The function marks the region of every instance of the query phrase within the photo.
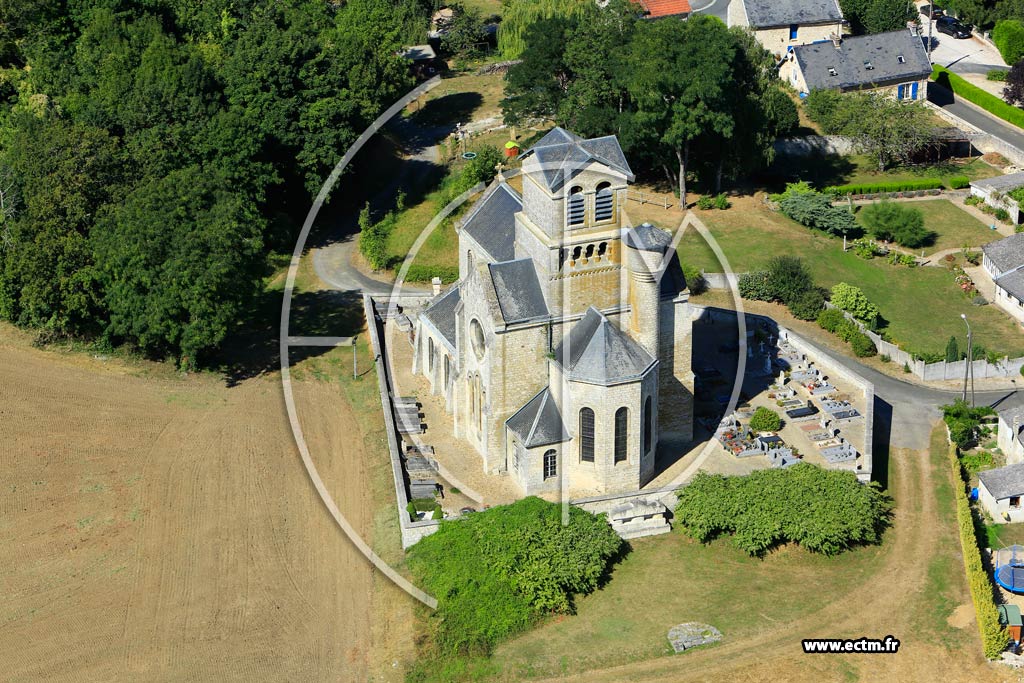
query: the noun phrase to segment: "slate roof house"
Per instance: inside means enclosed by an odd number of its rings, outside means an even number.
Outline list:
[[[997,443],[999,448],[1005,455],[1007,464],[1013,464],[1024,463],[1024,406],[1019,406],[998,411],[997,434]]]
[[[995,293],[995,303],[1024,325],[1024,233],[1018,233],[982,247],[983,259],[982,265],[993,281]]]
[[[889,92],[900,100],[912,101],[925,99],[927,82],[933,70],[922,37],[906,29],[890,32],[860,36],[852,36],[830,41],[797,46],[792,49],[792,66],[789,71],[789,81],[799,92],[806,93],[816,89],[835,89],[843,92],[867,90]]]
[[[652,477],[657,446],[686,443],[692,439],[693,379],[690,357],[692,321],[686,286],[671,246],[671,234],[650,225],[630,227],[622,222],[627,186],[634,176],[615,136],[585,140],[557,127],[522,155],[521,195],[500,174],[458,226],[460,279],[419,314],[415,323],[413,371],[424,375],[453,416],[455,433],[479,453],[484,472],[511,477],[526,496],[568,489],[572,495],[634,491]]]
[[[837,0],[731,0],[727,12],[727,23],[729,27],[738,26],[749,27],[756,39],[781,62],[780,77],[788,78],[788,64],[782,60],[794,46],[829,40],[841,36],[844,19]]]
[[[1024,495],[1024,464],[1017,464],[1000,468],[979,472],[978,499],[995,521],[1000,523],[1024,521],[1024,507],[1020,504]]]

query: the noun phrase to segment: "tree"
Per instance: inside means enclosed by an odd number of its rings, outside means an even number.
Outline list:
[[[732,105],[734,73],[733,65],[738,49],[735,40],[722,22],[714,17],[698,14],[685,22],[671,21],[644,22],[638,28],[632,47],[627,89],[636,106],[630,121],[632,146],[643,146],[660,159],[670,153],[674,158],[673,173],[676,177],[681,205],[687,205],[686,176],[689,169],[691,146],[701,135],[709,135],[729,139],[735,130],[736,122]]]
[[[814,288],[813,280],[804,262],[798,257],[784,255],[773,257],[769,262],[767,267],[768,277],[774,290],[777,299],[787,304],[797,300],[800,296]]]
[[[573,74],[565,60],[566,39],[571,26],[570,22],[562,16],[539,20],[533,24],[525,39],[526,48],[521,62],[511,67],[506,74],[506,95],[501,104],[505,123],[511,126],[521,125],[532,119],[553,120],[559,111]]]
[[[992,40],[998,48],[1003,59],[1008,64],[1014,65],[1024,57],[1024,22],[1012,18],[1012,20],[997,21],[992,32]]]
[[[755,432],[776,432],[780,430],[782,425],[782,421],[778,413],[762,406],[757,408],[750,419],[750,429]]]
[[[960,353],[957,340],[955,336],[950,336],[945,352],[945,361],[948,363],[956,362],[960,360]]]
[[[1010,104],[1018,106],[1024,104],[1024,59],[1021,59],[1013,64],[1007,76],[1003,92],[1004,99]]]
[[[532,44],[536,44],[531,35],[540,21],[547,19],[556,19],[567,20],[586,12],[591,4],[590,0],[508,0],[504,7],[498,34],[498,49],[503,59],[510,60],[527,55]]]
[[[915,248],[926,245],[934,236],[931,232],[925,229],[923,213],[918,209],[889,201],[881,201],[866,206],[861,212],[861,218],[871,235],[877,239],[892,241],[906,247]]]
[[[798,319],[807,321],[816,320],[820,312],[823,310],[825,299],[823,292],[818,287],[814,287],[799,295],[788,304],[789,311]]]
[[[855,34],[876,33],[899,30],[905,28],[907,21],[914,18],[915,13],[911,9],[912,5],[902,0],[840,0],[840,4],[844,17],[850,24]]]
[[[464,57],[476,54],[480,51],[480,47],[486,40],[484,22],[477,8],[467,8],[461,4],[457,3],[449,6],[452,11],[452,17],[443,26],[444,31],[441,41],[442,48],[451,54]]]
[[[803,225],[837,235],[847,235],[858,232],[855,216],[843,207],[832,206],[832,197],[813,190],[806,182],[788,184],[779,201],[780,209],[786,216]]]

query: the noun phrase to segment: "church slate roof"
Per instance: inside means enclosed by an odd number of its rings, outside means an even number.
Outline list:
[[[563,185],[567,177],[571,177],[573,170],[593,161],[601,163],[623,174],[631,181],[636,179],[615,136],[607,136],[585,140],[557,126],[532,147],[521,155],[520,160],[533,155],[540,163],[540,173],[549,190],[555,192]]]
[[[461,290],[460,286],[454,286],[447,292],[436,298],[421,314],[449,343],[453,349],[456,348],[456,309],[461,300]]]
[[[497,182],[491,186],[462,223],[461,229],[470,235],[481,247],[487,251],[493,261],[506,261],[514,258],[515,221],[513,215],[522,209],[522,200],[519,194],[505,182]]]
[[[524,258],[504,262],[487,264],[504,323],[508,324],[547,317],[549,313],[539,281],[533,259]]]
[[[663,253],[672,241],[672,236],[667,232],[653,226],[649,223],[645,223],[629,229],[625,232],[624,241],[627,246],[640,250]]]
[[[844,90],[860,88],[897,81],[911,81],[924,79],[930,76],[932,68],[922,37],[904,29],[890,32],[843,38],[837,49],[831,41],[794,46],[793,53],[809,90],[837,88]],[[834,69],[836,76],[830,75],[829,69]]]
[[[555,357],[571,380],[606,385],[636,380],[643,376],[657,361],[626,333],[619,329],[592,305],[571,330],[567,338],[555,349]]]
[[[538,447],[567,441],[570,437],[548,387],[546,387],[506,421],[507,427],[519,437],[525,447],[530,448]]]
[[[749,24],[753,28],[764,28],[780,26],[826,23],[836,23],[844,19],[836,0],[733,0],[742,2]]]

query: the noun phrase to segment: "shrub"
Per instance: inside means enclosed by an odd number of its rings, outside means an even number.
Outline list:
[[[1008,70],[1002,69],[994,69],[986,72],[986,79],[990,81],[1001,82],[1005,82],[1008,74]]]
[[[888,363],[892,360],[890,356],[886,354],[882,354],[879,358],[883,363]]]
[[[911,255],[894,251],[889,253],[888,262],[892,265],[899,265],[913,267],[917,265],[917,261],[915,257]]]
[[[360,252],[367,260],[371,268],[376,271],[388,268],[392,264],[387,249],[387,240],[395,225],[396,219],[394,212],[388,212],[381,221],[373,223],[370,216],[368,203],[360,213],[359,218],[360,231],[358,244]]]
[[[924,227],[924,217],[919,209],[893,202],[883,201],[866,206],[861,212],[861,220],[875,238],[890,241],[894,241],[903,246],[912,248],[922,246],[933,236]]]
[[[703,210],[710,210],[714,208],[715,204],[714,198],[709,195],[705,195],[700,197],[697,201],[696,205],[698,209]]]
[[[993,213],[994,217],[998,220],[1005,222],[1008,222],[1010,219],[1010,215],[1006,209],[1002,208],[996,208]]]
[[[688,264],[680,263],[681,269],[683,273],[686,284],[689,289],[691,294],[696,295],[703,293],[708,290],[708,284],[703,275],[701,270]]]
[[[1006,64],[1014,64],[1024,56],[1024,25],[1021,21],[1014,19],[998,21],[993,29],[991,37]]]
[[[730,208],[731,204],[726,194],[724,193],[719,193],[714,199],[714,206],[716,209],[723,210]]]
[[[827,331],[832,333],[836,333],[840,327],[848,321],[841,310],[834,308],[827,308],[818,313],[817,320],[818,325]]]
[[[767,301],[775,301],[775,293],[774,288],[770,285],[767,271],[754,271],[740,275],[738,282],[738,289],[741,297],[748,300]]]
[[[957,95],[970,101],[988,111],[994,115],[1019,127],[1024,127],[1024,111],[983,90],[944,68],[936,65],[933,69],[932,79],[939,84],[951,90]]]
[[[976,195],[970,195],[964,199],[964,204],[971,206],[975,206],[983,203],[983,198]]]
[[[699,472],[680,493],[676,516],[685,532],[703,543],[723,533],[732,534],[736,546],[752,555],[760,555],[783,542],[795,542],[811,552],[834,555],[859,544],[878,543],[890,517],[891,500],[879,490],[877,483],[861,484],[853,472],[824,470],[811,464],[802,463],[784,470],[761,470],[745,476],[725,476]]]
[[[752,416],[749,423],[750,429],[756,432],[776,432],[781,429],[782,423],[780,416],[776,412],[764,407],[758,407]]]
[[[954,476],[957,520],[963,558],[969,586],[983,645],[984,655],[990,659],[999,658],[1009,641],[1009,636],[1005,627],[999,623],[998,609],[993,598],[993,586],[982,561],[977,534],[974,515],[967,497],[962,467],[958,458],[956,446],[951,445],[949,449],[949,458]]]
[[[414,262],[410,266],[406,273],[405,281],[410,282],[431,282],[434,277],[440,277],[443,283],[447,284],[454,282],[458,279],[458,268],[455,266],[442,266],[420,265]]]
[[[838,326],[835,333],[841,339],[846,342],[851,342],[855,336],[861,334],[861,329],[856,323],[848,319],[844,318],[843,323]]]
[[[790,312],[798,319],[807,321],[816,320],[819,314],[823,310],[825,299],[823,292],[818,288],[815,287],[801,294],[788,304]]]
[[[848,312],[872,328],[877,322],[879,317],[879,312],[876,306],[870,302],[859,288],[849,284],[841,282],[832,287],[830,301],[837,307]]]
[[[950,363],[960,361],[961,356],[957,340],[955,336],[950,336],[946,346],[945,355],[945,362]]]
[[[436,503],[432,513],[432,520],[443,520],[444,516],[442,507]]]
[[[868,336],[861,332],[858,332],[850,338],[851,347],[856,357],[860,358],[871,357],[877,354],[877,349],[872,341]]]
[[[865,238],[861,238],[854,241],[851,246],[855,255],[866,260],[870,260],[876,255],[877,247],[874,241]]]
[[[416,507],[411,500],[406,506],[406,510],[410,517],[411,521],[417,521],[417,512]]]
[[[442,654],[487,654],[499,640],[517,634],[546,614],[571,612],[574,596],[592,592],[607,573],[612,560],[622,553],[623,543],[604,518],[570,505],[568,524],[562,525],[562,506],[530,496],[511,505],[494,507],[456,520],[442,520],[437,531],[411,547],[407,556],[408,566],[423,589],[438,599],[438,608],[430,615],[430,630],[437,650]]]
[[[943,418],[950,432],[950,438],[959,448],[966,448],[974,441],[982,418],[988,415],[994,414],[994,410],[988,406],[971,407],[961,399],[956,399],[953,404],[942,406]]]
[[[869,195],[873,194],[941,189],[944,185],[939,179],[921,179],[913,180],[831,186],[824,187],[823,192],[836,196],[855,195]]]
[[[769,261],[767,269],[768,281],[773,290],[776,299],[789,305],[814,287],[813,279],[802,259],[792,256],[784,255],[774,257]]]
[[[970,179],[966,176],[953,176],[948,179],[948,184],[951,189],[961,189],[969,187],[970,183]]]
[[[787,186],[787,191],[782,195],[779,203],[781,211],[788,217],[802,225],[834,234],[848,234],[852,232],[857,232],[857,224],[853,214],[844,207],[833,206],[831,196],[826,194],[813,191],[791,191],[791,186]]]

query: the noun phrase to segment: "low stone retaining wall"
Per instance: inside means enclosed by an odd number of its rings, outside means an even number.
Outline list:
[[[1024,166],[1024,151],[1003,140],[981,130],[964,120],[941,107],[929,101],[925,101],[926,106],[930,108],[936,115],[963,131],[968,133],[971,144],[982,153],[999,153],[1018,166]],[[968,106],[975,106],[963,97],[959,99]],[[932,82],[928,87],[941,87]],[[1014,125],[1004,121],[1003,124],[1011,127]],[[979,111],[984,111],[979,107]]]
[[[854,150],[852,139],[841,136],[829,136],[811,135],[794,138],[781,138],[776,140],[773,145],[775,153],[799,157],[831,154],[842,155],[851,154]]]

